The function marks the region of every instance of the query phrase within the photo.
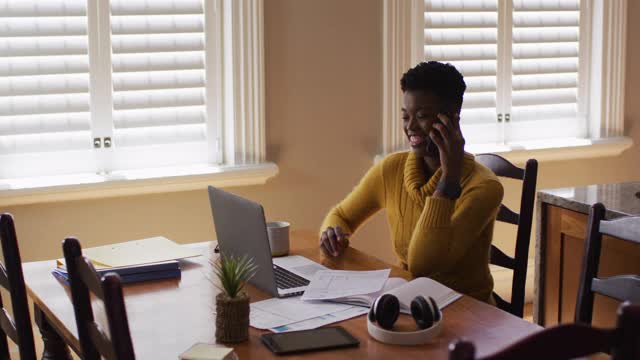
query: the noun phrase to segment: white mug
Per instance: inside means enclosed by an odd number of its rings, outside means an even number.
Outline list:
[[[272,256],[283,256],[289,254],[289,233],[290,225],[288,222],[280,221],[276,221],[272,222],[267,222],[267,230],[271,252]]]

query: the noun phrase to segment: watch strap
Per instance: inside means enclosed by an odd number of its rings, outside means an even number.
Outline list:
[[[448,181],[441,179],[436,186],[436,190],[441,192],[445,197],[453,200],[459,198],[461,194],[461,187],[459,182],[452,181]]]

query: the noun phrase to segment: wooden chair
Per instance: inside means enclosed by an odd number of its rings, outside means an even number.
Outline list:
[[[640,245],[640,216],[624,217],[608,221],[604,219],[606,210],[603,204],[597,203],[591,206],[587,228],[587,233],[578,293],[575,317],[576,322],[591,324],[593,311],[594,293],[604,295],[622,301],[629,301],[640,304],[640,278],[639,274],[619,275],[603,279],[597,277],[602,241],[602,235],[608,235],[635,243]]]
[[[0,294],[0,359],[10,359],[7,337],[18,345],[21,360],[36,360],[32,325],[28,305],[26,290],[13,218],[10,214],[0,214],[0,237],[4,259],[4,265],[0,262],[0,285],[9,291],[12,303],[13,313],[13,321],[5,308]]]
[[[84,360],[99,360],[102,356],[109,360],[131,360],[135,359],[128,323],[120,278],[116,273],[107,273],[101,280],[90,261],[83,256],[79,241],[74,238],[66,238],[63,243],[63,250],[71,287],[71,292],[79,338]],[[104,302],[111,339],[109,339],[94,320],[90,292]]]
[[[523,317],[524,307],[526,275],[527,271],[529,247],[534,205],[538,165],[536,159],[529,159],[526,163],[525,168],[518,168],[502,157],[494,154],[478,154],[475,160],[492,170],[497,176],[523,180],[519,214],[514,212],[502,203],[496,220],[518,226],[514,258],[507,255],[494,245],[491,246],[490,263],[496,265],[513,270],[513,276],[510,302],[503,299],[494,292],[493,295],[499,308],[519,317]]]
[[[449,347],[449,360],[511,360],[535,359],[556,360],[572,359],[602,352],[611,354],[613,360],[631,360],[640,358],[640,305],[632,305],[627,302],[619,306],[617,327],[611,329],[603,329],[591,327],[590,325],[578,323],[560,325],[542,330],[537,333],[530,335],[498,352],[482,358],[476,358],[474,343],[462,340],[453,341]]]

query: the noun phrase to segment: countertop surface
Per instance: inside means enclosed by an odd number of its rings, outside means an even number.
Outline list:
[[[538,201],[554,205],[571,210],[587,214],[591,205],[599,202],[604,204],[607,210],[606,218],[612,218],[631,215],[640,215],[640,182],[628,182],[624,183],[593,185],[556,189],[542,190],[538,191]]]

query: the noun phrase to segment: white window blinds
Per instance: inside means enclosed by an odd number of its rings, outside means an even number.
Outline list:
[[[23,184],[27,177],[45,176],[64,177],[64,182],[50,177],[39,183],[67,183],[75,176],[110,180],[170,172],[192,173],[217,170],[219,164],[236,165],[264,161],[264,115],[263,0],[0,0],[0,190],[7,184]]]
[[[580,0],[424,0],[424,59],[448,62],[457,67],[464,76],[467,86],[461,115],[463,131],[470,142],[513,141],[547,137],[580,136],[586,120],[579,116],[579,66]]]
[[[555,0],[533,1],[513,0],[513,8],[511,109],[507,112],[511,114],[510,139],[517,140],[524,140],[532,138],[567,136],[576,136],[582,130],[580,126],[585,123],[584,119],[580,120],[578,109],[579,104],[578,89],[580,19],[580,0]]]
[[[125,0],[111,0],[112,21],[114,134],[115,146],[139,146],[181,142],[205,142],[205,112],[204,23],[202,0],[161,1]]]
[[[0,177],[7,177],[38,174],[46,168],[56,168],[60,171],[90,170],[92,166],[90,157],[91,141],[89,107],[89,77],[86,5],[85,1],[55,0],[42,1],[32,0],[0,1],[0,163]],[[73,165],[62,160],[54,161],[41,153],[55,153],[65,150],[67,159],[75,158]]]
[[[467,87],[460,116],[463,120],[462,126],[466,134],[474,140],[481,142],[495,141],[497,104],[498,32],[498,0],[470,1],[425,0],[424,25],[424,59],[450,63],[463,74]],[[481,127],[484,131],[473,131]]]
[[[205,97],[205,21],[202,0],[160,0],[156,1],[134,0],[111,0],[111,29],[113,98],[113,135],[116,154],[114,169],[137,168],[144,164],[161,165],[207,162],[207,142]]]

